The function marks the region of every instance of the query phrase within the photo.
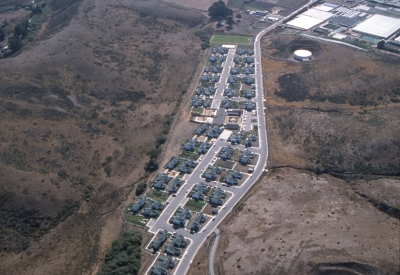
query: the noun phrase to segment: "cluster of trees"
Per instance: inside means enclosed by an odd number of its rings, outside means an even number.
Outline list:
[[[0,30],[0,41],[4,41],[5,37],[5,33],[3,29],[1,27]]]
[[[215,2],[210,6],[208,10],[208,14],[211,18],[213,20],[221,21],[228,18],[228,17],[232,17],[233,12],[232,9],[228,8],[222,0],[218,0],[220,1]]]
[[[26,38],[28,36],[29,32],[29,22],[30,21],[26,20],[25,21],[16,25],[14,29],[14,34],[13,36],[9,38],[8,43],[10,49],[12,53],[13,53],[21,49],[22,45],[22,40]],[[40,14],[44,11],[41,10],[46,6],[46,3],[44,3],[40,6],[36,6],[32,9],[30,17],[32,17],[35,15]],[[3,30],[4,29],[0,29],[0,41],[3,41],[5,38],[5,34]],[[20,9],[19,5],[16,9]]]
[[[105,264],[102,269],[97,275],[116,275],[129,274],[133,275],[138,274],[141,264],[141,251],[142,237],[140,233],[136,231],[132,231],[123,234],[122,238],[113,242],[112,246],[106,255],[105,260]]]
[[[147,186],[145,182],[140,182],[142,183],[139,183],[137,187],[135,192],[136,196],[139,196],[143,194],[146,190],[146,188]]]
[[[202,41],[202,45],[201,46],[203,50],[209,47],[210,45],[210,38],[209,36],[204,30],[200,29],[201,30],[198,30],[194,32],[196,36],[197,35]]]
[[[25,20],[25,21],[16,25],[14,29],[14,36],[10,37],[8,42],[10,50],[13,52],[15,52],[19,50],[22,46],[22,40],[26,38],[26,37],[29,33],[29,28],[28,30],[29,25],[29,21],[27,20]]]

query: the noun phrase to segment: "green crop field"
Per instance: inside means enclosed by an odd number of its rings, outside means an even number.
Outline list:
[[[250,44],[251,38],[252,37],[240,36],[230,36],[214,35],[211,40],[211,43],[217,43],[236,44]]]

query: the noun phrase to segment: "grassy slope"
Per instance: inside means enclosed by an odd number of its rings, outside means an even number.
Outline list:
[[[189,27],[202,21],[201,16],[189,11],[183,11],[160,3],[123,1],[118,4],[98,2],[95,7],[89,0],[80,6],[79,11],[69,25],[50,22],[47,30],[48,38],[31,45],[15,58],[2,60],[0,78],[1,132],[0,161],[2,186],[0,190],[2,219],[1,227],[5,245],[0,255],[3,265],[2,272],[9,274],[25,274],[25,270],[29,270],[29,274],[81,274],[95,269],[102,261],[105,249],[118,234],[121,226],[120,205],[126,198],[134,183],[146,176],[143,167],[148,158],[145,153],[153,148],[157,137],[164,131],[168,131],[166,122],[176,106],[197,64],[198,42]],[[161,8],[164,17],[157,13]],[[66,7],[63,11],[70,13],[70,9]],[[180,59],[185,59],[184,67]],[[48,231],[57,225],[56,230]]]

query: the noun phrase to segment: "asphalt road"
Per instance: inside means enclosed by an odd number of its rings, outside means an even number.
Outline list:
[[[216,92],[214,96],[213,102],[211,108],[214,109],[219,109],[220,102],[225,98],[223,94],[223,92],[226,87],[227,79],[230,75],[230,70],[233,58],[235,54],[236,49],[229,49],[228,53],[226,56],[226,58],[222,72],[220,76],[220,80],[217,86]]]

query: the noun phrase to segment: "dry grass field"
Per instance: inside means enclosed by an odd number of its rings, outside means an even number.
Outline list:
[[[262,180],[257,189],[224,228],[218,262],[219,274],[313,274],[317,275],[340,274],[352,275],[359,274],[399,274],[399,220],[384,214],[355,193],[351,187],[343,181],[327,175],[317,177],[311,173],[288,168],[275,170]],[[400,194],[399,181],[395,190],[397,198]]]
[[[274,60],[265,55],[262,72],[266,75],[266,85],[268,101],[268,125],[271,139],[272,159],[272,166],[287,165],[310,169],[316,172],[336,173],[350,179],[372,175],[392,176],[400,173],[400,155],[398,138],[400,126],[399,116],[400,82],[400,74],[398,70],[398,58],[378,55],[332,44],[322,43],[295,36],[284,35],[276,36],[272,35],[265,38],[263,46],[265,53],[287,61]],[[304,63],[294,62],[292,52],[300,47],[313,51],[313,61]]]
[[[99,268],[104,259],[105,252],[122,230],[121,212],[136,183],[147,178],[144,167],[149,158],[148,154],[155,146],[157,136],[167,135],[178,105],[185,98],[187,89],[201,57],[200,41],[193,33],[193,27],[203,22],[204,16],[195,11],[156,1],[122,1],[89,0],[81,2],[71,0],[66,12],[77,10],[74,14],[64,14],[57,9],[41,31],[41,38],[29,44],[17,56],[1,60],[0,69],[0,140],[0,179],[2,183],[0,189],[0,235],[2,268],[0,274],[91,274]]]
[[[270,34],[262,41],[264,83],[267,91],[268,123],[270,154],[269,166],[271,170],[255,187],[223,225],[218,258],[218,274],[316,274],[320,275],[337,274],[399,274],[400,163],[399,120],[400,77],[398,68],[399,60],[372,52],[362,52],[347,47],[318,42],[297,36]],[[302,63],[294,61],[292,52],[300,47],[313,51],[313,61]],[[202,264],[206,256],[199,255],[190,274],[208,274],[208,267]]]

